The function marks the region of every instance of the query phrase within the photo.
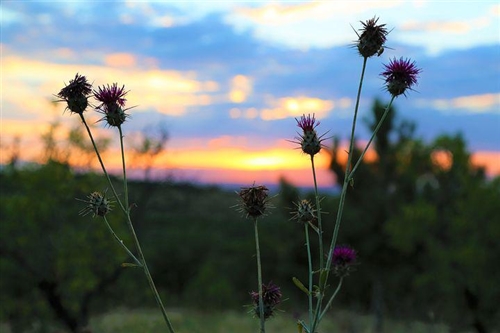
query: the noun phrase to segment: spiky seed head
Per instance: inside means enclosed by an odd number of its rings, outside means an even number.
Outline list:
[[[311,116],[309,113],[307,116],[303,115],[300,119],[295,118],[298,127],[302,128],[302,134],[299,133],[300,137],[296,138],[301,147],[302,151],[307,154],[313,156],[318,153],[321,149],[322,143],[322,138],[316,133],[316,127],[321,123],[315,119],[314,114]]]
[[[106,198],[104,194],[96,191],[87,196],[87,200],[79,200],[87,203],[87,206],[80,211],[80,215],[85,216],[91,213],[93,217],[98,216],[103,217],[107,214],[112,210],[112,202]]]
[[[238,206],[240,211],[244,212],[246,215],[246,217],[256,218],[265,214],[267,208],[269,208],[268,195],[269,189],[264,186],[253,186],[249,187],[242,187],[238,193],[241,201]]]
[[[380,56],[384,49],[384,45],[386,41],[386,37],[389,33],[385,27],[385,24],[377,25],[378,18],[374,18],[370,19],[365,22],[360,21],[363,27],[360,30],[361,34],[358,34],[358,40],[356,45],[359,53],[363,57],[367,58],[371,57],[376,54]]]
[[[282,293],[279,287],[272,282],[267,283],[269,284],[262,284],[262,294],[263,304],[264,312],[263,310],[264,318],[266,319],[270,318],[274,313],[276,306],[280,304],[282,296]],[[259,293],[252,291],[250,294],[252,299],[253,307],[253,311],[256,317],[260,319],[260,312]]]
[[[92,92],[92,87],[90,83],[88,83],[86,77],[81,75],[77,73],[74,79],[70,80],[69,84],[64,87],[60,91],[57,96],[67,103],[66,109],[67,109],[74,113],[81,114],[84,112],[88,105],[88,95]]]
[[[314,223],[316,220],[316,210],[315,210],[313,205],[309,200],[305,199],[303,199],[298,202],[293,204],[297,207],[296,208],[292,213],[293,215],[292,219],[297,220],[297,222],[303,223],[305,224],[310,223]]]

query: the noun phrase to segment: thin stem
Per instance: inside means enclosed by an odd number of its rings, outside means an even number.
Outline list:
[[[323,289],[326,284],[322,285],[321,277],[323,274],[324,267],[324,263],[323,236],[321,213],[320,200],[318,191],[317,180],[315,169],[314,160],[314,155],[311,155],[311,164],[313,176],[315,192],[315,197],[317,214],[318,226],[319,252],[319,274],[320,280],[318,284],[319,286],[319,292],[317,296],[317,300],[316,307],[311,325],[311,332],[314,332],[316,326],[318,322],[318,315],[321,310],[321,306],[323,298],[324,291]],[[310,313],[312,313],[312,307],[310,307]],[[309,271],[312,272],[312,270]]]
[[[124,190],[125,192],[125,201],[127,209],[124,209],[127,218],[127,222],[135,244],[146,278],[155,298],[157,304],[161,311],[170,333],[174,333],[174,330],[166,312],[166,311],[151,275],[144,255],[139,241],[133,225],[131,220],[128,199],[128,191],[126,173],[126,169],[124,153],[123,137],[122,132],[121,126],[118,126],[120,138],[120,142],[122,161]]]
[[[83,113],[81,113],[79,114],[84,125],[90,138],[96,154],[104,174],[108,182],[110,187],[112,190],[114,196],[120,207],[125,213],[126,211],[112,183],[108,173],[105,167],[98,149],[90,129],[83,115]]]
[[[298,323],[297,324],[299,329],[299,333],[300,331],[301,333],[303,328],[306,332],[306,333],[310,333],[310,331],[306,324],[302,320],[298,320]]]
[[[349,145],[348,158],[346,166],[344,181],[340,198],[339,207],[337,213],[336,221],[333,234],[330,245],[327,262],[325,268],[324,284],[326,287],[332,262],[332,254],[335,247],[341,222],[347,189],[349,181],[350,169],[354,147],[354,137],[361,94],[366,66],[368,58],[364,57],[358,90],[356,100],[352,125],[350,141]],[[310,330],[313,332],[320,321],[320,314],[321,310],[319,306],[323,299],[323,291],[318,296],[318,305],[313,325]]]
[[[125,199],[125,206],[127,209],[127,213],[129,213],[130,209],[129,204],[128,189],[126,171],[125,155],[124,150],[123,138],[123,134],[121,126],[118,126],[119,134],[120,138],[121,158],[122,162],[123,178],[123,184]]]
[[[365,57],[363,62],[361,75],[358,90],[355,107],[353,120],[348,155],[348,159],[346,167],[344,181],[342,190],[340,198],[339,207],[337,213],[336,221],[332,238],[329,251],[328,256],[326,267],[327,272],[330,270],[333,256],[332,255],[335,247],[342,218],[346,195],[349,182],[350,178],[350,166],[352,162],[353,151],[354,147],[354,137],[359,104],[367,61],[368,58]]]
[[[319,319],[320,321],[326,313],[329,308],[330,308],[333,301],[340,289],[342,285],[343,280],[343,276],[340,280],[338,285],[335,291],[328,302],[324,309],[321,313]]]
[[[312,291],[313,285],[313,273],[312,262],[310,245],[309,236],[309,226],[306,222],[305,227],[305,232],[306,244],[308,260],[309,277],[308,288],[309,294],[308,292],[309,310],[309,324],[312,325],[313,319],[313,301],[312,297],[313,297]]]
[[[367,144],[358,160],[354,166],[351,172],[350,172],[348,181],[350,181],[353,177],[354,173],[362,161],[364,156],[366,153],[375,137],[383,123],[389,112],[393,102],[395,98],[395,96],[393,96],[390,101],[385,110],[382,116],[373,132],[371,137]]]
[[[258,228],[257,217],[254,220],[254,227],[256,247],[257,267],[258,288],[259,294],[259,308],[260,328],[260,332],[265,333],[265,327],[264,308],[263,299],[262,276],[262,270],[261,265],[260,248],[259,241]]]
[[[316,207],[317,213],[318,227],[319,233],[318,231],[319,241],[319,254],[320,272],[323,268],[323,255],[324,257],[323,248],[323,235],[322,224],[321,215],[320,200],[318,190],[317,181],[314,162],[314,155],[311,155],[311,164],[313,176],[315,192]]]
[[[112,235],[119,244],[135,262],[139,267],[142,267],[143,265],[127,247],[124,243],[116,234],[110,225],[106,217],[104,215],[103,219],[104,218],[105,223],[109,230]]]

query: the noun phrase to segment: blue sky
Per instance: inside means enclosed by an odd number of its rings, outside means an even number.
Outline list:
[[[203,158],[203,151],[221,150],[229,153],[262,152],[262,156],[272,156],[271,149],[286,149],[286,139],[292,139],[296,131],[294,117],[313,111],[321,122],[321,129],[344,139],[348,136],[361,60],[352,46],[356,36],[353,30],[361,27],[360,23],[375,16],[390,29],[386,50],[380,57],[369,60],[361,106],[361,118],[366,115],[374,98],[389,99],[379,75],[385,63],[394,57],[410,57],[423,69],[416,91],[397,99],[395,104],[400,118],[417,121],[417,135],[428,141],[440,134],[461,132],[472,150],[479,152],[500,152],[500,5],[495,1],[373,1],[232,2],[74,1],[5,1],[1,3],[2,99],[2,140],[4,144],[21,131],[25,144],[34,145],[48,123],[61,115],[63,107],[54,110],[49,103],[55,93],[79,71],[97,85],[116,82],[127,86],[132,117],[126,128],[129,134],[162,122],[170,132],[169,157],[162,162],[177,168],[204,169],[203,165],[188,161]],[[365,141],[370,135],[361,124],[358,138]],[[278,169],[284,164],[256,164],[263,169]],[[63,122],[68,123],[76,119],[64,115]],[[241,165],[233,165],[234,169],[246,169]],[[214,161],[208,168],[218,168]]]

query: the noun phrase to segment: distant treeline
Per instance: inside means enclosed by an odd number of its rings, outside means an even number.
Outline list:
[[[414,124],[397,120],[394,111],[374,141],[378,159],[362,165],[348,194],[338,244],[348,244],[358,251],[360,265],[346,280],[332,310],[346,308],[375,315],[377,328],[381,329],[385,317],[448,323],[454,331],[498,332],[500,325],[500,264],[500,179],[487,179],[483,169],[472,166],[466,144],[460,135],[444,135],[427,144],[414,136]],[[96,173],[75,173],[68,164],[49,158],[44,165],[19,167],[5,166],[0,173],[1,192],[0,221],[0,321],[9,322],[13,332],[22,332],[35,324],[42,330],[49,325],[60,325],[71,331],[84,326],[92,315],[118,306],[155,307],[148,285],[139,270],[121,265],[131,261],[113,239],[101,219],[77,215],[86,204],[76,198],[84,200],[93,191],[106,192],[106,181]],[[238,310],[252,301],[248,293],[256,289],[253,225],[236,211],[237,197],[236,193],[211,186],[198,186],[184,183],[135,181],[129,184],[134,221],[154,278],[167,307],[194,307],[213,310],[230,308]],[[259,222],[264,280],[280,285],[285,299],[280,308],[288,312],[302,312],[307,309],[306,296],[292,283],[292,277],[307,280],[307,261],[302,227],[290,219],[294,204],[299,198],[299,191],[283,179],[276,197],[271,200],[275,208]],[[322,200],[324,237],[331,238],[339,199],[332,195]],[[117,209],[108,215],[109,221],[123,240],[132,246],[122,214]],[[331,156],[331,171],[341,180],[346,166],[339,162],[338,141],[334,141],[331,150],[322,152]],[[369,127],[381,114],[382,104],[377,101]]]

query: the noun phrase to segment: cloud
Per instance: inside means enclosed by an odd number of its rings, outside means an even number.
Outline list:
[[[251,79],[247,76],[239,74],[235,76],[231,79],[231,86],[229,94],[229,100],[234,103],[241,103],[245,101],[248,97],[248,96],[252,91],[252,84]]]
[[[487,113],[500,114],[500,93],[490,93],[488,94],[472,95],[453,98],[441,98],[428,100],[420,99],[417,102],[420,107],[431,107],[438,110],[451,112],[460,111],[470,113]]]
[[[459,21],[452,22],[454,21],[408,21],[399,27],[404,31],[408,31],[431,32],[443,32],[457,34],[462,34],[470,31],[473,25],[467,22]]]
[[[325,100],[312,97],[299,96],[295,97],[286,97],[277,99],[269,98],[268,104],[272,107],[261,109],[260,115],[263,120],[270,120],[283,119],[289,117],[299,117],[304,114],[314,114],[319,118],[325,118],[334,106],[334,102],[331,100]]]
[[[133,66],[136,62],[136,57],[131,54],[122,54],[113,54],[105,58],[106,66],[82,64],[77,65],[50,63],[16,56],[5,56],[2,63],[2,81],[4,85],[3,101],[12,104],[17,112],[33,114],[37,117],[43,115],[44,105],[48,105],[48,101],[57,99],[53,96],[77,73],[86,76],[90,82],[94,82],[94,86],[116,82],[120,85],[125,83],[126,89],[130,91],[127,97],[129,106],[137,105],[135,111],[153,109],[165,114],[177,116],[185,114],[190,106],[208,105],[212,102],[212,94],[220,89],[217,82],[209,80],[198,80],[195,72],[188,72],[171,70],[149,69],[144,70]],[[12,117],[14,110],[4,110],[4,116]],[[115,64],[119,62],[122,66],[118,67],[109,67],[110,61]]]

